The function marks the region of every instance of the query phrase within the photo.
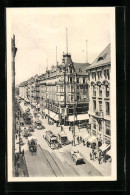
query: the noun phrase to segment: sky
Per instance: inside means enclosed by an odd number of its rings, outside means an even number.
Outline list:
[[[71,55],[73,62],[86,62],[86,39],[87,43],[88,63],[92,63],[95,59],[102,51],[111,41],[111,19],[110,8],[96,8],[98,9],[82,8],[78,9],[74,8],[15,8],[9,8],[7,14],[7,20],[10,16],[10,28],[11,36],[15,35],[15,39],[16,47],[18,48],[15,60],[16,79],[15,77],[16,85],[24,81],[37,74],[41,74],[45,73],[48,64],[49,70],[52,65],[56,65],[56,46],[57,48],[57,61],[61,63],[63,52],[66,52],[66,27],[68,30],[68,51]]]

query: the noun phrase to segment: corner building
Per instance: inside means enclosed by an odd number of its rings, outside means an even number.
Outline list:
[[[89,102],[89,94],[88,90],[89,76],[87,71],[86,70],[89,65],[88,63],[76,63],[72,62],[71,55],[67,53],[63,55],[62,63],[60,65],[54,66],[51,67],[51,70],[47,70],[46,73],[38,77],[37,84],[38,87],[39,85],[39,91],[38,104],[40,101],[40,111],[46,115],[53,120],[65,125],[84,123],[82,122],[88,122],[89,118],[88,116]]]
[[[91,138],[91,142],[95,142],[99,148],[102,144],[104,147],[112,145],[111,144],[111,126],[110,107],[110,82],[111,64],[110,43],[103,51],[95,60],[88,69],[87,69],[90,76],[89,99],[90,97],[89,108],[89,113],[88,111],[89,117],[89,122],[91,125],[91,132],[90,130]]]

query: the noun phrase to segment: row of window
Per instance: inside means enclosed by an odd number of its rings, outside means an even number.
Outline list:
[[[106,115],[110,115],[110,104],[111,103],[107,102],[105,103],[106,107],[105,111],[106,109]],[[93,100],[93,111],[96,111],[97,107],[96,102],[96,100]],[[102,110],[102,101],[99,101],[99,114]]]
[[[109,97],[110,94],[109,91],[110,88],[107,86],[105,88],[105,93],[106,97]],[[96,88],[97,87],[93,86],[93,96],[96,96]],[[102,97],[102,90],[100,85],[99,88],[99,97]]]
[[[109,121],[105,121],[105,134],[109,136],[111,136],[110,123]],[[99,131],[102,132],[103,126],[102,122],[100,119],[98,123]],[[97,130],[95,129],[97,129],[96,126],[97,126],[96,123],[96,119],[93,119],[93,129]],[[109,126],[108,124],[109,122]]]
[[[99,71],[98,70],[97,75],[96,77],[96,72],[93,72],[92,75],[92,79],[96,81],[96,79],[98,79],[102,78],[102,75],[104,75],[104,78],[110,80],[110,74],[109,69],[107,69],[103,71]]]

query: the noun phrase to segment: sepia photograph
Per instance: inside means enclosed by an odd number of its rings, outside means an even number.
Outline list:
[[[115,23],[115,7],[46,7],[39,8],[6,8],[6,26],[7,60],[7,173],[8,181],[14,182],[45,181],[117,181],[117,145],[116,112],[116,62]]]

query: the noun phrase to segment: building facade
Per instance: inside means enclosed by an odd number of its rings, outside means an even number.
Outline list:
[[[103,51],[95,60],[88,69],[87,69],[90,76],[89,96],[90,101],[89,104],[89,122],[91,125],[91,129],[90,133],[93,138],[94,139],[90,141],[96,141],[94,140],[98,141],[96,142],[99,147],[104,144],[109,145],[111,144],[111,127],[110,108],[110,78],[111,66],[110,47],[110,43]]]
[[[45,73],[39,76],[37,75],[29,80],[21,84],[19,88],[20,94],[24,99],[28,98],[31,104],[33,104],[43,115],[56,122],[61,124],[68,125],[72,125],[76,124],[81,125],[85,123],[89,125],[88,135],[88,139],[91,143],[95,143],[99,147],[104,144],[109,145],[111,144],[111,129],[110,106],[110,80],[111,66],[110,47],[110,43],[103,51],[95,60],[91,65],[87,63],[76,63],[71,60],[71,55],[67,53],[63,55],[62,63],[55,66],[51,66],[51,69],[46,71]]]

